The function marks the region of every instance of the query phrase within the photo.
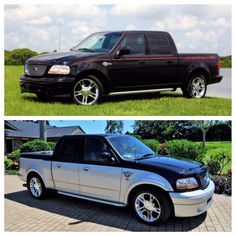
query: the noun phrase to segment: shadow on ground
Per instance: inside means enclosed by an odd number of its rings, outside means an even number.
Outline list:
[[[188,231],[192,230],[202,224],[206,218],[207,214],[205,213],[199,216],[186,218],[177,218],[171,217],[165,224],[158,226],[151,226],[144,224],[140,222],[133,216],[128,208],[120,208],[93,202],[60,195],[56,195],[40,201],[32,198],[28,191],[20,191],[12,193],[5,194],[5,198],[12,201],[37,209],[43,210],[54,214],[58,214],[62,216],[71,218],[71,222],[68,224],[71,225],[79,224],[82,222],[90,222],[94,223],[126,230],[131,231]]]

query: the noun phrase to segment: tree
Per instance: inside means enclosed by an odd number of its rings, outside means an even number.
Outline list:
[[[46,121],[44,120],[40,120],[39,123],[40,135],[40,139],[44,141],[47,141],[46,124]]]
[[[189,131],[188,126],[189,128],[189,121],[174,121],[176,120],[169,121],[157,120],[153,121],[137,120],[139,121],[135,121],[135,123],[133,127],[134,129],[134,134],[140,135],[142,138],[153,139],[151,138],[157,139],[162,142],[165,140],[178,139],[185,138]]]
[[[206,139],[206,134],[209,129],[213,126],[219,123],[217,122],[219,121],[213,120],[198,120],[196,121],[191,121],[193,122],[193,126],[195,126],[199,129],[201,130],[202,134],[202,142],[203,148],[205,147]]]
[[[106,121],[107,125],[106,123],[105,133],[116,134],[122,134],[124,126],[124,125],[123,121],[119,120],[108,120]]]
[[[20,49],[15,49],[11,51],[9,51],[5,50],[5,65],[23,65],[28,58],[38,55],[38,53],[27,48],[22,48]]]

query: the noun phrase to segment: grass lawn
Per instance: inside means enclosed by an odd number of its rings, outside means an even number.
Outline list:
[[[231,168],[232,164],[232,153],[231,142],[227,141],[221,141],[217,142],[206,142],[206,150],[207,148],[206,155],[206,159],[205,157],[204,161],[209,161],[211,157],[212,156],[216,155],[216,154],[224,152],[225,153],[229,154],[229,155],[231,158],[231,162],[229,162],[227,166],[223,169],[223,173],[227,172],[228,169]]]
[[[231,115],[231,99],[207,97],[203,99],[189,99],[182,97],[182,94],[170,93],[171,92],[161,94],[157,93],[147,94],[127,95],[108,97],[104,99],[103,103],[92,106],[80,106],[73,104],[73,102],[69,100],[54,100],[50,102],[44,102],[38,101],[36,95],[27,93],[23,94],[20,93],[19,84],[19,77],[23,72],[23,66],[5,66],[5,115],[10,116],[20,115],[41,116],[51,116],[49,115],[62,116],[72,115],[81,116],[118,116],[122,115],[131,116],[155,116],[192,115],[198,116],[205,115]]]

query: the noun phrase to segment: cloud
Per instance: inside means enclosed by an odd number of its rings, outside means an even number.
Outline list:
[[[52,23],[52,21],[51,17],[47,16],[43,16],[37,19],[33,19],[26,22],[29,24],[34,25],[43,25]]]
[[[132,24],[128,24],[125,28],[125,30],[135,30],[136,28],[136,26]]]
[[[98,31],[115,30],[161,30],[170,32],[175,41],[180,52],[216,52],[222,55],[231,54],[231,5],[212,5],[208,4],[196,5],[187,4],[177,5],[139,4],[134,4],[99,5],[79,4],[74,5],[66,4],[57,4],[39,5],[35,4],[5,5],[5,48],[10,50],[19,47],[27,47],[37,51],[52,51],[58,47],[59,37],[59,27],[61,21],[61,48],[64,52],[73,46],[90,34]]]
[[[146,5],[134,4],[118,4],[111,8],[111,13],[118,16],[124,16],[135,17],[139,18],[140,17],[144,19],[148,19],[152,18],[161,13],[161,11],[159,11],[160,7],[160,5],[152,5],[144,4]]]

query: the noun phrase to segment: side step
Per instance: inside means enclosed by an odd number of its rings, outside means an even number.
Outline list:
[[[162,88],[164,89],[159,88],[161,89],[156,89],[142,90],[126,91],[117,92],[113,92],[108,94],[110,96],[120,95],[129,94],[137,94],[146,93],[157,92],[170,91],[174,91],[177,89],[175,88]]]
[[[101,203],[106,204],[107,204],[120,207],[125,207],[126,205],[121,203],[109,201],[99,199],[90,197],[88,197],[80,195],[73,194],[61,191],[57,191],[58,194],[69,196],[74,197],[80,199],[82,199],[92,201]]]

